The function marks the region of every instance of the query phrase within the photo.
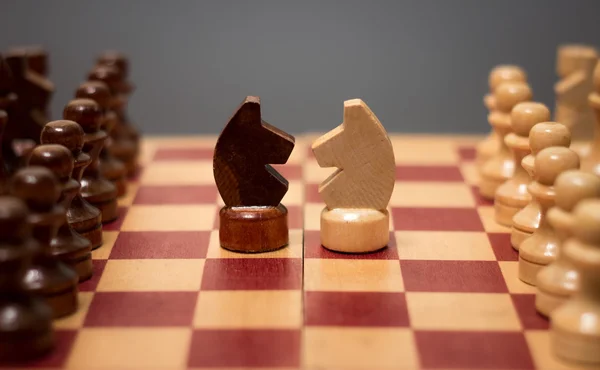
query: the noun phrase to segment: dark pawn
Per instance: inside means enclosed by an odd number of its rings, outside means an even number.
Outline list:
[[[31,230],[27,220],[28,215],[27,206],[17,198],[3,195],[0,199],[0,363],[4,364],[36,359],[50,352],[54,347],[55,340],[52,324],[52,312],[49,306],[40,298],[26,291],[23,283],[26,272],[30,267],[34,254],[39,252],[39,247],[31,237]]]
[[[58,120],[47,123],[42,131],[41,138],[41,144],[57,144],[62,145],[71,151],[74,161],[73,180],[80,184],[84,170],[91,162],[90,156],[82,152],[84,141],[84,133],[82,127],[75,122],[64,120]],[[92,205],[83,198],[80,191],[78,191],[72,201],[70,206],[67,211],[67,218],[70,225],[75,231],[90,241],[93,250],[100,247],[103,241],[101,217],[102,217],[100,210]]]
[[[3,143],[2,139],[6,125],[8,121],[8,117],[5,111],[0,110],[0,195],[5,194],[6,192],[6,185],[9,176],[8,172],[8,168],[5,163],[3,158],[3,154],[2,147]]]
[[[100,129],[102,121],[102,113],[98,104],[92,100],[88,99],[76,99],[68,103],[64,109],[63,114],[64,119],[73,121],[78,123],[84,131],[84,145],[83,150],[90,156],[92,160],[90,164],[84,171],[81,183],[81,193],[85,200],[89,202],[100,210],[102,214],[102,223],[108,223],[116,220],[118,216],[117,207],[117,194],[116,187],[101,174],[99,164],[99,154],[107,138],[107,133]]]
[[[139,149],[139,140],[127,124],[125,111],[126,107],[127,95],[122,92],[123,88],[121,86],[123,79],[121,73],[115,65],[97,65],[88,73],[88,80],[103,82],[109,89],[111,96],[111,109],[116,115],[116,122],[111,134],[113,142],[111,149],[111,153],[116,157],[123,162],[127,170],[127,175],[131,177],[137,172],[138,165],[137,160]]]
[[[58,203],[65,211],[62,215],[57,234],[51,241],[52,251],[53,255],[72,268],[78,275],[80,282],[89,279],[92,275],[91,242],[79,234],[69,225],[66,210],[69,209],[72,201],[79,191],[80,187],[79,183],[71,177],[74,167],[74,162],[72,154],[69,149],[61,145],[55,144],[48,144],[35,147],[29,157],[29,166],[41,166],[49,169],[56,177],[60,183],[62,188],[60,197]]]
[[[27,290],[32,293],[43,297],[52,310],[53,318],[60,318],[74,313],[78,309],[77,292],[78,277],[75,271],[53,256],[51,244],[52,238],[56,235],[64,210],[61,206],[57,205],[60,195],[60,186],[55,176],[47,168],[36,166],[24,168],[16,172],[9,182],[10,193],[24,201],[29,209],[28,221],[32,228],[32,236],[39,244],[41,249],[40,253],[34,256],[32,264],[26,272],[24,283]]]
[[[126,178],[127,172],[125,166],[121,161],[111,154],[113,146],[113,140],[110,136],[117,122],[117,117],[115,113],[111,108],[112,100],[111,94],[106,84],[99,81],[89,81],[81,84],[77,89],[75,94],[76,98],[81,98],[94,100],[101,108],[103,116],[101,128],[109,135],[99,156],[100,166],[100,170],[103,176],[114,184],[117,190],[117,196],[121,197],[126,194],[127,186]]]

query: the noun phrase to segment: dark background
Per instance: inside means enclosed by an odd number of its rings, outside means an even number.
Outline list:
[[[480,133],[489,131],[482,99],[486,91],[489,70],[496,64],[517,63],[527,70],[535,98],[553,108],[556,50],[560,43],[583,43],[600,46],[600,0],[541,0],[301,1],[182,1],[103,0],[99,1],[46,1],[2,0],[0,7],[0,44],[2,48],[27,44],[41,44],[50,51],[51,80],[57,85],[51,111],[59,113],[102,49],[118,49],[129,54],[132,65],[132,81],[138,86],[130,104],[131,116],[146,134],[218,133],[245,95],[258,95],[262,98],[264,119],[288,132],[326,131],[341,123],[343,100],[360,97],[372,108],[389,132]]]

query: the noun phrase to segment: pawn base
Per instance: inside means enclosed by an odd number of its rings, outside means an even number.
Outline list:
[[[498,224],[509,227],[513,226],[513,217],[523,208],[518,206],[511,206],[503,203],[497,198],[494,203],[495,215],[495,220]]]
[[[519,229],[513,226],[511,229],[511,244],[514,250],[519,250],[520,246],[526,238],[531,237],[533,233],[527,232]]]
[[[63,291],[49,294],[44,294],[43,297],[46,303],[51,307],[52,311],[52,315],[53,319],[56,319],[68,316],[76,312],[78,308],[78,299],[77,297],[78,293],[77,280],[74,285]]]
[[[568,300],[569,296],[553,294],[549,292],[543,290],[538,287],[536,294],[535,303],[536,310],[542,315],[549,318],[553,311],[564,303]]]
[[[507,179],[500,179],[486,178],[482,177],[479,186],[479,192],[482,197],[488,200],[494,200],[495,194],[497,190]]]
[[[523,259],[522,256],[519,256],[518,267],[518,275],[520,280],[530,285],[535,286],[537,285],[537,275],[546,265],[536,263]]]
[[[552,324],[551,339],[552,352],[558,357],[564,360],[585,365],[600,365],[600,351],[597,350],[600,348],[600,333],[594,333],[597,335],[588,335],[566,331],[559,328],[554,323]],[[577,324],[574,320],[573,324]]]
[[[101,220],[102,224],[109,223],[115,221],[118,217],[118,203],[116,198],[106,202],[93,202],[95,203],[90,202],[94,207],[98,208],[101,212]]]
[[[220,211],[219,218],[220,216],[219,238],[221,247],[228,250],[247,253],[259,253],[277,250],[286,246],[289,242],[288,219],[288,212],[286,207],[280,204],[275,207],[223,207]]]
[[[89,241],[85,238],[76,234],[71,234],[69,229],[65,235],[58,235],[52,242],[53,255],[55,256],[74,270],[77,274],[80,282],[87,280],[92,276],[93,271],[91,251],[92,249]]]
[[[322,246],[333,251],[349,253],[364,253],[376,251],[386,247],[389,242],[389,215],[387,210],[380,211],[373,209],[330,209],[325,207],[321,214],[321,242]]]

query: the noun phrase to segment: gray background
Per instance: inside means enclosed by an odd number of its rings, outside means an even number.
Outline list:
[[[138,88],[130,104],[131,115],[145,134],[218,133],[245,95],[261,95],[264,119],[288,132],[327,131],[341,122],[343,100],[359,97],[366,101],[390,132],[481,133],[489,130],[481,97],[486,93],[488,71],[498,63],[521,64],[528,72],[536,99],[552,106],[556,47],[561,43],[573,42],[600,45],[599,0],[535,0],[307,1],[137,1],[129,0],[71,1],[58,0],[48,1],[2,0],[0,8],[0,45],[3,49],[20,44],[42,44],[51,52],[51,78],[57,89],[51,106],[56,118],[101,49],[114,48],[126,52],[132,60],[132,80]]]

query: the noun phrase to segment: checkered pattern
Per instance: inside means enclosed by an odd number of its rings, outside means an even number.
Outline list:
[[[219,248],[217,211],[222,205],[212,176],[212,150],[216,137],[145,140],[143,148],[143,169],[138,179],[130,183],[128,196],[120,201],[122,218],[104,229],[105,244],[94,253],[94,278],[80,286],[80,309],[75,315],[56,322],[58,346],[54,354],[30,367],[81,369],[199,369],[222,368],[359,369],[565,369],[550,353],[547,321],[535,313],[533,289],[517,279],[517,255],[510,246],[508,230],[494,223],[492,204],[480,198],[474,185],[478,182],[473,159],[473,138],[392,136],[397,162],[397,182],[390,203],[390,245],[382,251],[364,255],[337,254],[321,247],[319,239],[319,214],[324,205],[318,193],[318,185],[333,169],[320,169],[309,150],[313,136],[299,137],[290,162],[278,168],[291,184],[283,203],[289,208],[290,246],[276,252],[252,255],[238,254]]]

